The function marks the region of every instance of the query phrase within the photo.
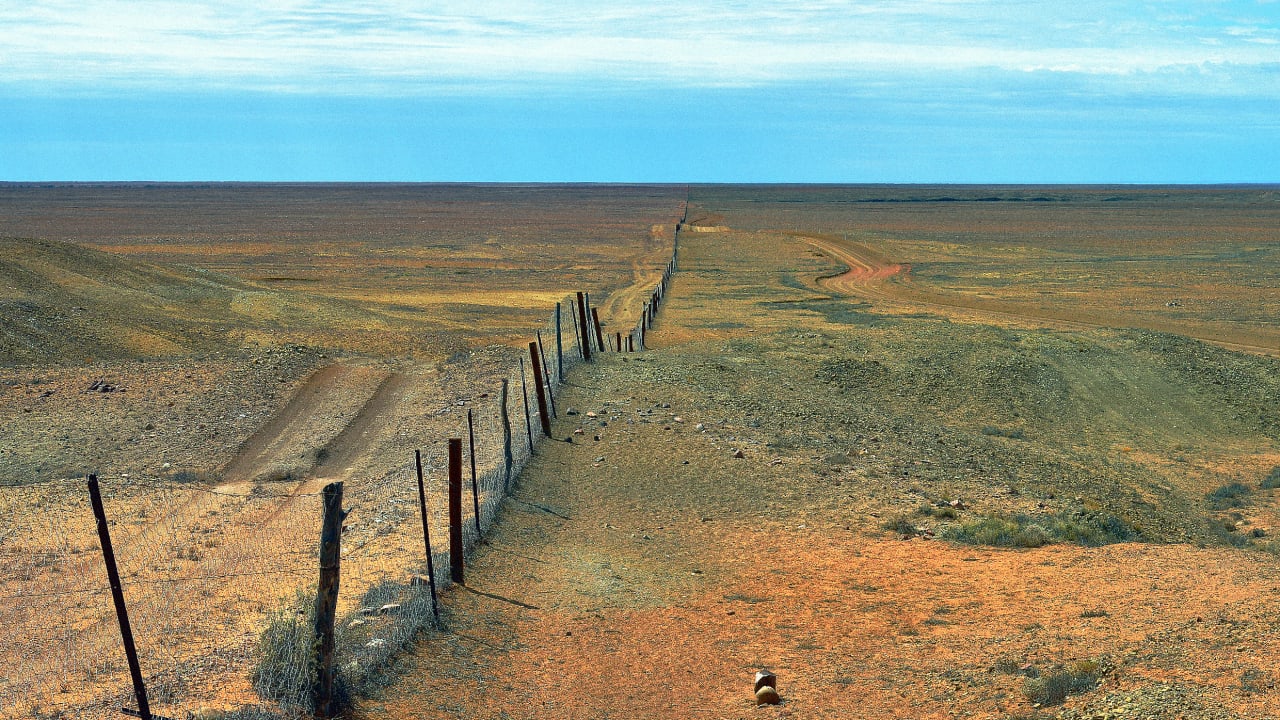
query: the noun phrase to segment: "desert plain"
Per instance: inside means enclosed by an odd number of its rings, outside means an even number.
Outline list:
[[[1280,613],[1276,493],[1280,491],[1280,198],[1275,187],[1017,186],[60,186],[0,185],[3,333],[0,337],[0,483],[6,499],[0,561],[16,566],[0,593],[29,607],[42,574],[20,557],[22,517],[65,518],[63,481],[96,470],[139,506],[163,506],[149,488],[244,488],[244,498],[310,493],[321,481],[344,479],[380,529],[354,524],[349,539],[388,552],[416,517],[379,501],[416,446],[439,468],[442,438],[456,434],[462,405],[492,426],[492,379],[515,358],[556,302],[581,289],[595,297],[606,332],[630,329],[675,247],[678,267],[642,352],[603,352],[562,377],[551,435],[533,454],[473,555],[466,582],[443,593],[444,622],[413,637],[348,711],[362,718],[1257,718],[1277,716],[1275,624]],[[184,568],[214,562],[254,536],[305,557],[308,527],[295,521],[276,528],[255,499],[218,499],[170,526],[219,525],[226,541],[183,556]],[[202,663],[198,646],[171,652],[207,675],[172,683],[174,710],[210,717],[251,702],[244,663]],[[262,602],[212,591],[200,607],[236,630],[249,654],[266,615],[302,581],[293,576],[255,589]],[[764,667],[778,674],[780,705],[756,705],[751,678]],[[95,572],[92,536],[77,539],[75,557],[85,575]],[[146,514],[130,523],[138,552],[149,545]],[[17,635],[41,613],[9,607]],[[59,717],[57,696],[27,714]],[[73,532],[92,526],[79,516],[57,523]],[[494,439],[482,433],[477,455],[492,456]]]

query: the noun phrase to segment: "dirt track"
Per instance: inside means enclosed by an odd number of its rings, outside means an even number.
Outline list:
[[[843,294],[911,308],[926,308],[977,321],[1014,323],[1019,325],[1031,322],[1038,326],[1066,329],[1095,329],[1109,327],[1105,324],[1061,317],[1031,308],[1022,308],[1016,311],[985,306],[980,302],[929,291],[910,284],[910,266],[885,260],[868,247],[842,238],[796,235],[801,239],[849,267],[846,272],[819,280],[822,286]],[[1188,336],[1234,350],[1272,356],[1280,355],[1279,348],[1230,342],[1184,333]]]

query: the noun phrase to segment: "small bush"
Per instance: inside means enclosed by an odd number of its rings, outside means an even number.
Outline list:
[[[1025,439],[1025,432],[1021,429],[1011,429],[1007,430],[994,426],[987,425],[980,430],[982,434],[988,436],[1003,437],[1011,439],[1021,440]]]
[[[1270,472],[1260,483],[1260,488],[1265,490],[1270,489],[1280,488],[1280,466],[1275,466]]]
[[[1223,510],[1244,507],[1246,499],[1251,492],[1250,487],[1237,482],[1224,485],[1205,495],[1210,507],[1215,510]]]
[[[1061,670],[1035,678],[1028,679],[1024,684],[1023,692],[1029,701],[1042,706],[1057,705],[1062,703],[1068,695],[1096,688],[1099,672],[1099,664],[1092,661],[1081,661],[1072,664]]]
[[[949,505],[936,505],[928,503],[924,503],[917,509],[916,513],[922,516],[943,519],[954,519],[958,517],[958,511]]]
[[[881,526],[883,529],[903,535],[917,535],[916,526],[906,515],[898,515],[884,521]]]
[[[258,663],[253,669],[251,677],[254,688],[262,697],[279,703],[283,706],[297,708],[310,713],[312,701],[310,690],[316,671],[316,639],[314,635],[314,610],[304,594],[299,593],[293,606],[281,609],[271,615],[259,638],[258,647]]]
[[[1064,513],[1034,517],[1019,515],[1004,517],[989,516],[959,526],[945,529],[942,534],[944,538],[967,544],[1033,548],[1056,542],[1067,542],[1087,546],[1097,546],[1135,539],[1140,535],[1134,528],[1115,516],[1103,513]]]

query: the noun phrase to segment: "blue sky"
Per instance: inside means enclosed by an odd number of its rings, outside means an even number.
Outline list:
[[[36,0],[0,4],[0,180],[207,180],[789,182],[1280,182],[1280,2],[1273,0],[1198,2],[879,0],[864,2],[736,2],[729,0],[542,2],[331,0]]]

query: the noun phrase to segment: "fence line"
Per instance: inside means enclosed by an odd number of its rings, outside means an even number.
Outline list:
[[[320,492],[272,492],[259,485],[248,491],[134,478],[102,481],[102,498],[152,712],[175,719],[195,717],[201,709],[262,708],[240,712],[239,718],[309,710],[301,694],[311,653],[305,591],[317,581],[316,544],[322,501]],[[0,718],[117,718],[133,695],[85,485],[79,479],[42,481],[17,487],[0,487],[0,628],[0,663],[13,670],[0,677]],[[379,476],[347,484],[344,505],[361,509],[343,527],[335,654],[340,685],[354,692],[376,675],[422,628],[435,624],[430,591],[415,580],[428,572],[421,531],[445,539],[449,525],[444,497],[445,438],[421,452],[430,502],[424,528],[412,449],[405,448],[405,463]],[[504,498],[546,434],[510,391],[533,382],[552,404],[569,373],[599,352],[623,352],[621,331],[614,349],[604,341],[596,311],[581,292],[563,298],[537,334],[532,357],[545,370],[541,385],[525,368],[521,355],[505,348],[474,363],[446,363],[439,368],[442,387],[475,387],[478,368],[487,391],[465,405],[476,426],[489,431],[474,434],[475,500],[466,508],[474,517],[460,526],[466,558],[494,522]],[[679,225],[670,258],[627,337],[627,349],[641,350],[678,263]],[[436,543],[432,556],[433,584],[444,590],[452,573],[446,543]]]

